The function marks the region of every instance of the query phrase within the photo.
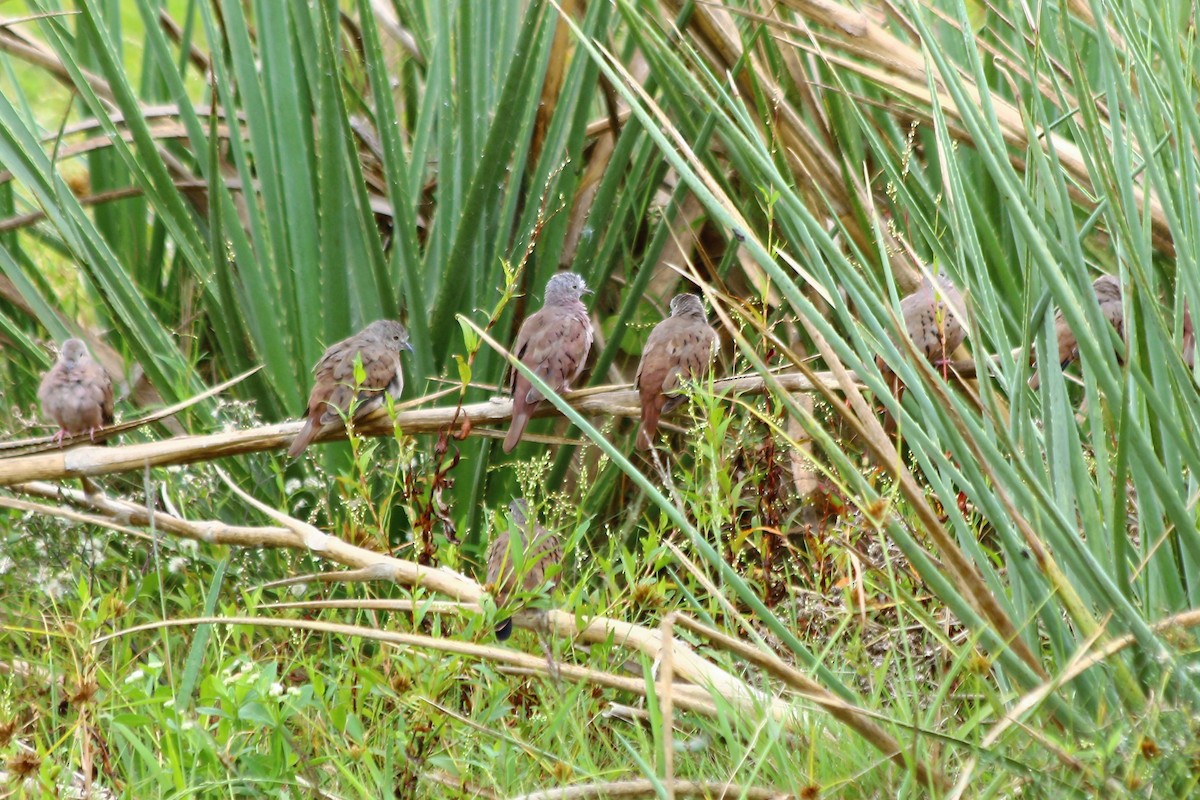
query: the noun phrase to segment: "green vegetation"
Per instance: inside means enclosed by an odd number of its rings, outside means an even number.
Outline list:
[[[702,291],[724,343],[716,375],[756,374],[766,389],[732,396],[708,380],[695,387],[659,461],[632,455],[635,420],[615,401],[586,417],[564,402],[508,459],[487,424],[318,445],[292,464],[269,428],[229,450],[206,438],[150,469],[102,468],[88,491],[36,482],[29,455],[0,450],[0,765],[7,792],[136,796],[514,797],[561,787],[646,780],[643,794],[729,796],[1189,796],[1198,782],[1196,637],[1200,396],[1181,354],[1185,309],[1200,299],[1197,36],[1190,4],[1128,0],[1019,4],[942,0],[921,4],[602,2],[82,0],[63,12],[50,0],[1,7],[0,54],[0,374],[9,439],[39,435],[34,393],[53,341],[80,334],[117,380],[120,418],[184,399],[261,364],[261,372],[163,422],[123,434],[97,461],[173,436],[247,430],[298,417],[321,350],[379,316],[404,320],[416,351],[406,362],[406,403],[445,408],[488,401],[502,378],[505,346],[555,270],[572,269],[597,288],[590,386],[630,381],[645,336],[677,289]],[[569,546],[554,595],[523,598],[558,614],[527,616],[505,649],[492,640],[495,605],[455,572],[476,577],[487,543],[512,496],[526,495]],[[898,299],[935,269],[966,291],[969,361],[938,370],[899,345]],[[1124,339],[1104,325],[1089,286],[1099,273],[1119,275],[1124,292]],[[1081,341],[1077,363],[1056,367],[1055,310]],[[660,649],[662,625],[690,648]]]

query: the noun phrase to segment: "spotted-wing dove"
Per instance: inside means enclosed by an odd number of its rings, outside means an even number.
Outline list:
[[[82,340],[72,338],[64,342],[57,362],[46,374],[40,384],[38,393],[43,415],[57,423],[60,429],[53,438],[60,445],[64,436],[87,432],[92,439],[96,430],[113,422],[114,399],[111,379],[102,366],[91,358]]]
[[[639,390],[642,410],[641,423],[635,445],[642,450],[652,446],[660,415],[672,411],[685,399],[681,396],[667,396],[680,387],[681,380],[696,378],[706,371],[713,358],[717,341],[716,333],[708,324],[700,297],[692,294],[678,294],[670,301],[670,315],[655,326],[648,337],[635,381],[635,387]]]
[[[956,315],[954,309],[961,312],[964,308],[963,296],[948,278],[940,276],[936,286],[926,277],[920,287],[901,301],[901,312],[906,331],[917,348],[934,366],[941,366],[947,362],[951,353],[960,346],[965,338],[966,330]]]
[[[491,589],[497,608],[506,606],[520,585],[526,593],[534,591],[542,585],[551,566],[560,564],[563,556],[560,540],[534,520],[532,524],[533,532],[531,537],[527,505],[524,499],[517,498],[509,504],[510,522],[508,530],[499,534],[492,542],[487,552],[487,583]],[[496,624],[495,633],[498,640],[508,640],[512,631],[512,620],[507,617]]]
[[[1102,275],[1093,282],[1093,290],[1103,318],[1115,328],[1119,337],[1124,338],[1124,324],[1121,287],[1118,277],[1110,275]],[[1063,368],[1078,357],[1078,342],[1074,332],[1070,328],[1060,310],[1056,315],[1055,324],[1059,361]]]
[[[1122,303],[1122,294],[1119,279],[1111,275],[1102,275],[1093,282],[1093,290],[1103,318],[1115,328],[1119,337],[1124,338],[1124,321]],[[1079,354],[1078,340],[1060,310],[1055,317],[1055,325],[1058,359],[1062,368],[1066,368]],[[1040,384],[1040,375],[1035,373],[1029,383],[1036,390]]]
[[[543,307],[523,322],[512,350],[513,354],[558,393],[566,391],[583,370],[593,338],[593,330],[587,310],[580,298],[590,290],[579,275],[567,272],[555,274],[547,284]],[[513,417],[503,445],[504,452],[511,452],[519,442],[530,419],[544,397],[514,368],[511,373],[510,387],[513,398]]]
[[[338,419],[349,410],[353,400],[357,397],[356,418],[360,418],[382,405],[385,393],[398,400],[404,387],[400,356],[402,350],[412,351],[407,331],[401,323],[390,320],[374,321],[360,332],[329,347],[314,368],[315,382],[308,401],[305,424],[287,452],[290,457],[296,457],[313,441],[323,425]],[[364,373],[361,385],[356,383],[354,367],[356,356],[360,358]]]

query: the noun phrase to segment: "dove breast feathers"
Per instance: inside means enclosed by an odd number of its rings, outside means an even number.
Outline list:
[[[114,401],[111,379],[102,366],[91,358],[79,340],[68,340],[58,361],[46,374],[39,387],[38,395],[44,416],[55,421],[64,431],[74,434],[99,428],[113,421]]]

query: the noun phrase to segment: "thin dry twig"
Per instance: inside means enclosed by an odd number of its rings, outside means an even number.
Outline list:
[[[255,617],[198,617],[160,621],[127,628],[94,639],[96,645],[136,633],[174,627],[193,627],[201,625],[239,625],[282,628],[374,640],[397,647],[420,648],[493,662],[503,669],[513,669],[552,678],[551,669],[545,658],[504,647],[496,647],[450,638],[381,630],[377,628],[314,620]],[[610,688],[645,697],[647,693],[646,683],[642,679],[617,675],[576,665],[555,663],[553,672],[558,678]],[[719,713],[707,690],[694,685],[682,684],[676,687],[676,701],[680,708],[713,717]]]
[[[509,800],[586,800],[590,798],[624,798],[657,797],[658,793],[654,783],[648,780],[630,780],[606,782],[542,790],[514,797]],[[730,782],[702,781],[675,781],[670,784],[669,790],[677,797],[697,797],[721,800],[728,798],[742,798],[746,800],[785,800],[795,796],[775,789],[742,785]]]

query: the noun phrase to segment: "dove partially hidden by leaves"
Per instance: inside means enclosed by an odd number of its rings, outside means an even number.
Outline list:
[[[1100,314],[1108,324],[1117,329],[1117,336],[1125,339],[1125,312],[1121,306],[1121,281],[1114,275],[1102,275],[1092,282],[1092,291],[1096,293],[1096,301],[1100,306]],[[1079,342],[1060,310],[1054,317],[1054,332],[1058,342],[1058,363],[1065,367],[1079,357]]]
[[[63,343],[57,362],[42,379],[38,392],[43,415],[60,426],[54,437],[55,443],[61,445],[64,436],[87,432],[93,441],[96,430],[113,422],[114,400],[111,378],[103,367],[91,358],[83,341],[73,337]]]
[[[574,273],[564,272],[551,277],[546,288],[543,307],[523,321],[511,353],[558,393],[569,391],[570,385],[582,373],[593,339],[593,328],[586,308],[581,301],[582,295],[591,291],[580,276]],[[503,444],[504,453],[511,452],[519,442],[528,423],[544,396],[518,371],[512,368],[509,385],[513,398],[513,418]]]
[[[563,554],[560,540],[534,520],[528,519],[528,508],[525,499],[517,498],[509,504],[510,522],[508,530],[499,534],[489,546],[486,557],[487,574],[486,580],[498,609],[506,606],[518,591],[533,592],[543,585],[551,568],[561,564]],[[512,619],[506,618],[496,623],[495,633],[498,640],[505,641],[512,635]]]
[[[636,446],[643,450],[652,447],[660,416],[669,413],[683,402],[684,396],[668,396],[680,387],[681,381],[699,377],[707,370],[713,359],[717,343],[717,333],[709,326],[701,299],[693,294],[679,294],[671,299],[669,316],[657,324],[648,337],[633,385],[639,390],[642,411]]]
[[[1122,303],[1122,292],[1119,279],[1112,275],[1102,275],[1093,282],[1092,287],[1103,318],[1109,324],[1114,327],[1119,337],[1124,340],[1124,319]],[[1078,358],[1079,352],[1078,339],[1060,310],[1055,317],[1056,346],[1060,366],[1065,369],[1070,363]],[[1040,382],[1039,375],[1035,373],[1030,382],[1032,388],[1037,389]],[[1190,320],[1185,318],[1185,328]]]
[[[946,276],[940,276],[935,284],[927,276],[916,291],[903,298],[900,305],[902,318],[906,332],[917,348],[934,366],[942,366],[949,361],[950,354],[962,344],[966,335],[966,329],[955,313],[956,308],[960,313],[965,308],[963,295]]]
[[[374,321],[360,332],[329,347],[314,368],[315,382],[308,401],[305,424],[288,450],[288,455],[294,459],[313,441],[323,426],[341,418],[348,412],[354,400],[358,401],[354,418],[361,418],[383,404],[385,394],[399,400],[404,386],[400,357],[401,351],[413,352],[407,331],[401,323],[390,320]],[[362,361],[363,377],[361,384],[356,380],[355,369],[356,358]]]

